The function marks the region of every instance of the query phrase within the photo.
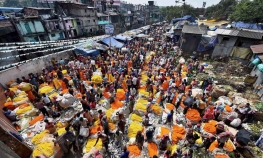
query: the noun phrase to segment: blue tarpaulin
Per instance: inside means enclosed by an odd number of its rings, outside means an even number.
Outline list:
[[[103,39],[100,41],[108,45],[109,46],[114,47],[121,48],[125,45],[124,44],[119,42],[115,39],[112,37],[108,37]]]
[[[239,28],[247,29],[262,30],[263,30],[263,25],[262,24],[250,23],[238,22],[234,22],[236,23],[232,23],[231,26]]]
[[[187,15],[181,18],[175,18],[171,20],[171,23],[174,24],[179,21],[187,20],[188,21],[194,23],[195,21],[195,20],[191,15]]]
[[[99,50],[95,50],[91,49],[93,50],[88,50],[81,48],[75,48],[74,51],[78,54],[80,54],[84,56],[96,56],[100,54],[100,51]]]
[[[4,16],[1,16],[0,14],[0,20],[6,20],[8,19]]]
[[[129,41],[133,39],[129,36],[120,34],[116,36],[113,37],[118,40],[124,41],[128,40]]]
[[[218,41],[217,36],[210,37],[208,36],[202,36],[201,42],[200,42],[197,50],[198,52],[202,52],[207,51],[213,48],[216,43],[218,43]]]

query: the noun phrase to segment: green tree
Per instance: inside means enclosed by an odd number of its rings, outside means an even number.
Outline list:
[[[168,20],[169,21],[174,18],[178,18],[183,16],[186,15],[192,15],[194,17],[198,17],[200,10],[200,9],[192,7],[194,6],[189,5],[185,4],[187,5],[177,6],[168,6],[160,9],[160,12],[161,16],[165,18],[165,20]]]
[[[237,1],[235,0],[221,0],[218,4],[214,5],[211,6],[206,8],[206,10],[205,15],[207,19],[223,20],[227,20],[229,16],[233,11],[235,6],[237,5]]]
[[[19,0],[5,0],[3,4],[4,7],[20,7],[20,5]]]
[[[231,14],[230,18],[232,21],[236,21],[253,22],[257,22],[255,23],[263,22],[263,9],[262,11],[263,5],[263,1],[261,0],[256,0],[252,1],[248,0],[243,0],[235,6],[235,9],[233,13]]]

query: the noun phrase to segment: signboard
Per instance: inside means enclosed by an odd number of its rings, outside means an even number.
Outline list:
[[[105,33],[108,34],[113,34],[114,32],[114,26],[112,25],[105,25]]]

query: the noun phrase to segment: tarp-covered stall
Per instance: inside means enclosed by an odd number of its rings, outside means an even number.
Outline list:
[[[219,43],[218,42],[217,36],[213,36],[203,35],[198,47],[197,51],[200,52],[202,52],[210,50],[214,48],[215,44]]]
[[[93,50],[95,49],[91,50],[87,50],[79,48],[77,48],[73,50],[78,54],[80,54],[84,56],[96,56],[100,54],[100,51],[98,50]]]
[[[119,42],[115,39],[112,37],[108,37],[101,40],[101,42],[102,42],[109,46],[114,47],[121,48],[125,45],[123,43]]]
[[[131,36],[120,34],[113,37],[114,38],[118,40],[124,41],[128,40],[128,41],[132,40]]]

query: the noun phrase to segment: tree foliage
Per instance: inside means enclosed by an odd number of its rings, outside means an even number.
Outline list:
[[[198,8],[194,8],[193,6],[185,4],[186,5],[178,6],[168,6],[160,9],[160,12],[163,17],[165,17],[165,19],[169,21],[174,18],[178,18],[183,16],[186,15],[192,15],[194,17],[198,17],[202,12],[202,10]]]
[[[4,7],[19,7],[20,3],[19,0],[5,0],[3,4]]]
[[[218,4],[214,5],[211,6],[206,8],[205,17],[208,19],[223,20],[227,20],[229,16],[234,10],[235,6],[237,5],[237,1],[235,0],[221,0]]]
[[[236,21],[253,22],[260,23],[258,22],[263,22],[263,1],[261,0],[252,0],[254,1],[247,0],[243,0],[235,6],[234,11],[230,16],[231,20]]]

